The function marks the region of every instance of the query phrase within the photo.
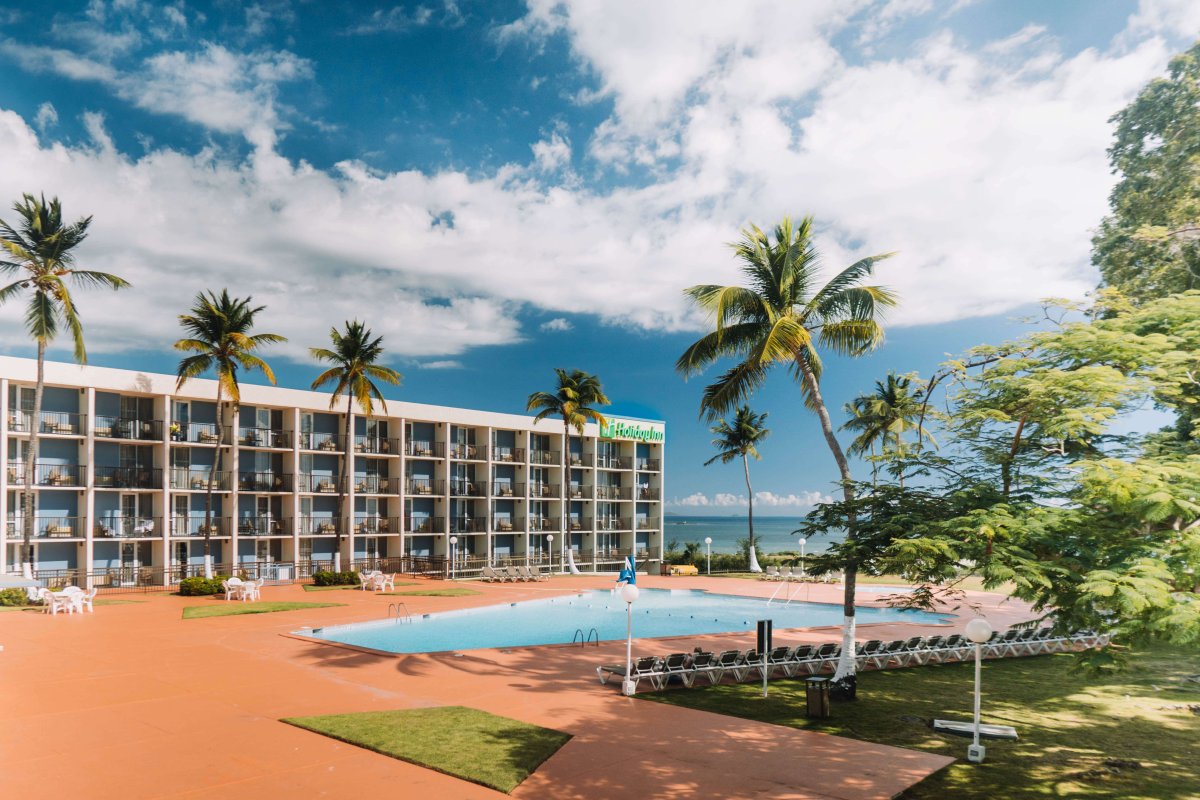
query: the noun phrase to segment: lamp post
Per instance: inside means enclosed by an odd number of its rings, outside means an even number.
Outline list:
[[[449,540],[451,547],[451,558],[450,562],[451,572],[451,580],[455,580],[455,572],[458,537],[456,536],[451,536]]]
[[[974,722],[973,744],[968,747],[968,761],[975,763],[983,762],[985,755],[985,747],[980,744],[981,671],[981,646],[990,639],[993,629],[986,619],[976,618],[967,623],[965,630],[966,637],[975,644]]]
[[[711,551],[712,537],[706,537],[704,541],[706,546],[706,574],[711,576]]]
[[[631,696],[635,693],[636,685],[631,676],[632,668],[632,604],[638,599],[639,590],[635,583],[627,583],[618,590],[621,598],[627,605],[627,654],[625,676],[622,687],[625,696]]]
[[[547,540],[547,547],[549,559],[549,570],[552,574],[554,569],[553,558],[553,548],[554,534],[548,534],[546,538]]]
[[[806,538],[800,538],[799,543],[801,547],[801,577],[802,579],[806,577],[806,553],[805,549],[806,545]]]

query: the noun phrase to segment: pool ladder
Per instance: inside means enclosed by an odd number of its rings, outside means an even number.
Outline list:
[[[576,630],[571,643],[573,645],[578,642],[582,648],[590,643],[597,647],[599,644],[598,630],[594,627],[589,630],[586,636],[581,628]]]
[[[397,623],[401,621],[400,613],[403,609],[404,615],[404,621],[411,622],[412,620],[411,614],[407,608],[405,603],[401,602],[397,603],[389,603],[387,611],[387,619],[393,618],[393,612]]]

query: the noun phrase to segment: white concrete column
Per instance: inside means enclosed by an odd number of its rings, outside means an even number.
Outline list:
[[[8,455],[9,409],[9,379],[0,377],[0,464],[4,465],[0,472],[0,573],[7,572],[9,567],[8,540],[8,523],[9,519],[8,494],[10,487],[8,476],[8,469],[11,462]]]
[[[94,468],[95,464],[95,442],[94,438],[95,420],[95,388],[87,387],[85,391],[85,411],[87,423],[84,433],[84,456],[86,464],[85,474],[84,517],[84,542],[80,556],[85,573],[85,588],[91,590],[93,581],[91,574],[94,566],[95,500]]]
[[[400,505],[397,509],[391,509],[396,518],[397,538],[399,545],[399,551],[396,556],[402,558],[407,550],[406,543],[405,519],[408,487],[407,483],[408,465],[406,420],[401,417],[389,422],[389,428],[396,425],[398,432],[395,437],[398,448],[398,460],[394,463],[398,472],[397,479],[399,483],[396,502]]]
[[[162,420],[162,437],[157,446],[159,453],[158,462],[161,468],[162,484],[158,499],[161,525],[160,535],[163,539],[162,577],[164,586],[170,586],[172,560],[174,556],[174,543],[170,536],[172,528],[171,488],[171,446],[170,427],[172,420],[172,395],[158,395],[154,399],[156,418]]]
[[[345,470],[347,482],[345,489],[345,495],[346,499],[342,523],[345,527],[343,560],[342,570],[351,570],[355,549],[355,541],[356,533],[354,525],[355,511],[357,493],[356,488],[356,467],[357,457],[355,448],[356,420],[353,401],[347,400],[346,413],[349,420],[349,440],[344,445],[347,461]]]
[[[237,568],[240,558],[239,550],[240,546],[238,515],[240,463],[240,449],[238,441],[238,430],[240,418],[240,409],[233,405],[230,410],[231,417],[229,426],[230,430],[229,465],[229,484],[230,488],[225,516],[230,532],[230,548],[231,574],[237,575]]]
[[[294,566],[294,575],[298,575],[300,568],[300,524],[300,469],[301,465],[300,454],[300,430],[301,409],[294,406],[291,410],[292,422],[291,426],[292,440],[291,467],[293,478],[292,494],[284,502],[290,505],[292,548],[292,559]]]

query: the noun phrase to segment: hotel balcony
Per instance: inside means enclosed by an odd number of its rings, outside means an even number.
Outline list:
[[[329,475],[318,475],[302,473],[296,476],[298,491],[304,493],[317,493],[332,494],[337,493],[337,477]]]
[[[524,531],[524,519],[517,517],[493,517],[492,530],[498,533],[507,533]]]
[[[568,486],[568,499],[579,499],[590,498],[592,489],[590,485],[572,484]]]
[[[455,534],[480,533],[486,533],[487,530],[486,519],[463,517],[452,517],[450,520],[450,533]]]
[[[300,449],[322,452],[332,452],[339,453],[344,450],[342,444],[343,438],[341,434],[329,433],[304,432],[299,434]]]
[[[42,434],[77,436],[82,436],[85,430],[86,416],[76,413],[49,411],[41,411],[39,421],[38,432]],[[20,411],[11,413],[9,421],[9,430],[15,432],[30,433],[33,422],[33,413],[29,411]]]
[[[589,468],[593,466],[594,458],[591,454],[580,454],[572,453],[569,457],[569,467]]]
[[[620,561],[632,555],[636,558],[648,558],[650,554],[647,549],[615,548],[610,547],[608,548],[598,548],[596,555],[597,561]]]
[[[194,512],[187,515],[174,515],[171,519],[171,536],[176,537],[204,537],[207,532],[210,536],[219,537],[228,536],[228,522],[215,513],[212,514],[208,525],[205,524],[205,514],[201,512]]]
[[[238,427],[238,442],[240,446],[265,448],[288,449],[292,448],[292,436],[290,431],[279,429],[256,427]]]
[[[273,517],[246,517],[239,519],[237,528],[239,536],[287,536],[291,534],[291,520],[281,518]]]
[[[524,463],[525,454],[525,450],[521,448],[493,446],[492,451],[492,460],[497,462],[512,463]]]
[[[171,441],[210,445],[228,445],[230,440],[230,428],[211,423],[199,423],[193,422],[186,425],[176,422],[170,427]]]
[[[214,476],[208,468],[195,469],[171,468],[171,488],[179,490],[206,491],[210,489],[226,492],[229,488],[230,473],[223,471],[217,471]]]
[[[531,483],[529,495],[532,498],[558,498],[560,494],[561,485],[548,483]]]
[[[94,466],[94,486],[98,489],[162,489],[162,470],[155,468],[100,466]]]
[[[484,445],[458,444],[450,444],[450,458],[460,460],[475,460],[484,461],[488,459],[488,446]]]
[[[593,523],[591,518],[585,518],[573,517],[568,520],[568,531],[575,532],[587,530],[592,530]]]
[[[639,471],[645,471],[656,472],[661,471],[661,463],[659,459],[640,458],[636,458],[636,469]]]
[[[629,487],[613,486],[596,486],[596,499],[601,500],[632,500],[632,489]]]
[[[510,498],[514,497],[519,498],[524,497],[524,484],[507,482],[495,482],[492,488],[492,496],[498,498]]]
[[[556,518],[544,517],[530,517],[528,520],[528,528],[529,532],[557,532],[560,528],[560,520]]]
[[[640,501],[659,501],[661,498],[661,489],[646,486],[638,487],[637,494],[637,499]]]
[[[440,480],[423,479],[409,478],[406,485],[408,494],[416,496],[428,495],[439,496],[444,495],[444,482]]]
[[[361,494],[394,494],[399,492],[395,487],[399,482],[393,481],[386,476],[372,475],[357,475],[354,479],[355,492]]]
[[[451,479],[450,484],[450,492],[451,496],[467,497],[480,497],[484,496],[486,488],[486,483],[481,481],[474,481],[462,479]]]
[[[530,453],[530,464],[537,465],[561,466],[560,452],[551,450],[532,450]]]
[[[373,454],[400,454],[399,441],[395,439],[363,435],[355,435],[354,449],[356,453]]]
[[[627,518],[610,517],[597,519],[595,531],[627,531],[632,530],[631,524],[631,520]]]
[[[84,485],[85,479],[85,466],[77,464],[46,464],[36,463],[34,480],[37,486],[63,487],[80,487]],[[25,477],[25,464],[21,462],[10,462],[8,469],[9,485],[24,485]]]
[[[329,517],[302,517],[297,520],[299,534],[303,536],[323,536],[340,535],[343,526],[340,519],[336,519]]]
[[[145,441],[161,441],[163,437],[163,422],[159,420],[141,420],[130,418],[107,416],[95,416],[93,427],[93,434],[96,438]]]
[[[406,516],[404,522],[404,531],[416,534],[441,534],[444,530],[444,519],[441,517],[420,517]]]
[[[399,519],[390,517],[373,515],[355,515],[355,534],[360,535],[366,535],[370,536],[391,534],[400,532]]]
[[[445,451],[445,444],[440,442],[418,441],[408,441],[405,447],[405,454],[408,456],[422,458],[443,458]]]
[[[130,517],[121,515],[103,516],[96,522],[94,535],[99,538],[156,538],[161,537],[162,527],[160,517]]]
[[[632,465],[632,459],[622,456],[597,456],[597,466],[601,468],[610,469],[629,469]]]
[[[85,521],[84,517],[68,516],[70,517],[35,515],[33,537],[38,539],[55,538],[83,538],[84,534]],[[8,522],[8,536],[11,540],[23,538],[24,533],[23,518],[19,517]]]
[[[244,472],[239,474],[238,486],[239,491],[264,493],[277,492],[292,492],[292,477],[291,473],[269,472]]]
[[[657,518],[643,517],[639,517],[635,519],[635,530],[657,530],[659,526]]]

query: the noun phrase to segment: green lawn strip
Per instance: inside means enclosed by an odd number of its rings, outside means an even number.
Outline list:
[[[420,596],[443,597],[455,597],[477,595],[482,594],[479,591],[464,587],[452,587],[445,588],[414,590],[391,592],[382,592],[378,594],[389,596]]]
[[[188,606],[183,609],[183,619],[193,619],[236,615],[269,613],[305,609],[332,607],[346,605],[341,603],[287,602],[252,602],[244,603],[231,601],[226,603],[202,606]]]
[[[1071,673],[1074,658],[1068,654],[986,662],[983,667],[983,720],[1016,727],[1019,742],[985,741],[988,756],[981,766],[965,762],[968,739],[932,731],[932,719],[971,720],[973,663],[860,673],[857,702],[835,703],[830,720],[810,720],[805,717],[804,683],[799,679],[773,681],[769,699],[761,699],[761,685],[744,684],[636,695],[644,699],[947,755],[961,760],[911,788],[905,800],[953,798],[1193,798],[1200,797],[1200,773],[1195,768],[1195,747],[1200,738],[1200,716],[1190,709],[1200,703],[1200,685],[1186,679],[1200,671],[1200,651],[1159,646],[1136,653],[1133,668],[1123,673],[1096,677]]]
[[[443,707],[357,713],[282,719],[287,723],[351,744],[504,792],[509,793],[571,738],[568,734],[465,707]]]
[[[98,598],[93,601],[93,606],[109,606],[133,604],[138,604],[148,602],[145,600],[121,599],[111,598]]]
[[[338,590],[353,590],[362,591],[361,585],[318,586],[308,584],[304,584],[303,587],[306,592],[318,592]],[[405,586],[418,585],[419,582],[396,582],[395,586]]]

